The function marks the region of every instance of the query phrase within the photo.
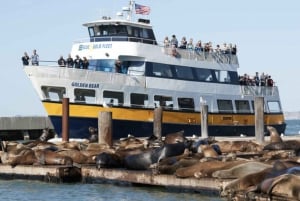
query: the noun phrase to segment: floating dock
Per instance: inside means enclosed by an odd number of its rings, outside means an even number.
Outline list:
[[[23,165],[19,165],[15,167],[11,167],[10,165],[5,165],[1,164],[0,167],[0,178],[3,179],[19,179],[38,180],[48,182],[60,183],[63,182],[80,182],[81,180],[81,172],[79,168],[67,166],[48,166],[44,165],[44,166]]]

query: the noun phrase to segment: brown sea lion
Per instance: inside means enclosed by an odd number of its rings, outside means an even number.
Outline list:
[[[246,162],[244,161],[228,161],[224,162],[216,160],[212,160],[214,161],[199,162],[191,166],[183,168],[180,168],[176,170],[175,175],[180,178],[194,177],[196,176],[197,178],[204,177],[210,177],[212,173],[218,170],[223,169],[230,168],[237,165],[244,163]]]
[[[81,152],[82,151],[74,150],[60,150],[62,151],[58,151],[57,153],[62,156],[66,156],[70,157],[73,161],[74,163],[83,164],[94,164],[95,162],[95,160],[93,160],[92,156],[88,157]]]
[[[130,136],[124,139],[122,139],[114,143],[115,150],[116,149],[131,149],[140,148],[144,148],[146,147],[145,140],[136,138],[134,136]]]
[[[271,126],[267,126],[267,129],[270,135],[270,143],[282,143],[283,141],[281,137],[278,133],[276,129],[275,128]]]
[[[21,153],[15,157],[13,157],[9,163],[12,167],[14,167],[18,165],[32,165],[36,163],[37,161],[37,157],[36,159],[35,152],[33,150],[27,149],[28,150],[23,150],[22,153]]]
[[[300,177],[299,175],[287,174],[283,174],[285,175],[281,175],[273,179],[273,181],[270,186],[267,193],[270,195],[282,196],[286,198],[298,200],[300,200]]]
[[[255,173],[249,174],[246,175],[238,179],[236,179],[224,185],[222,188],[221,196],[234,196],[237,192],[242,191],[246,192],[247,190],[248,192],[249,188],[253,189],[254,187],[256,190],[256,186],[262,182],[265,179],[266,175],[272,171],[272,168],[267,168],[263,170]]]
[[[219,157],[219,155],[211,145],[200,145],[198,148],[198,153],[203,153],[203,156],[206,158],[215,158]]]
[[[55,152],[48,150],[35,150],[35,155],[37,159],[37,163],[43,165],[66,165],[70,166],[73,165],[73,162],[71,158],[67,156],[63,156]]]
[[[172,164],[167,164],[159,165],[158,168],[158,173],[161,174],[173,174],[175,173],[177,169],[191,166],[199,162],[199,159],[195,158],[191,158],[187,157],[189,158],[184,158],[180,159],[174,163]]]
[[[220,148],[222,153],[240,152],[258,152],[262,151],[263,148],[264,147],[252,141],[219,141],[213,144],[217,144]]]
[[[249,162],[244,163],[233,167],[228,169],[220,170],[213,172],[212,176],[221,179],[233,179],[240,178],[248,174],[250,174],[258,172],[263,170],[267,168],[271,168],[272,166],[272,165],[260,162],[253,161],[249,161]]]

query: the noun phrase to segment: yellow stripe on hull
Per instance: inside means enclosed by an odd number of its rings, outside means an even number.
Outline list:
[[[99,112],[104,111],[111,111],[113,119],[137,121],[152,122],[153,120],[153,110],[136,108],[128,108],[114,107],[108,108],[97,105],[71,104],[69,106],[69,113],[71,117],[98,118]],[[208,116],[208,125],[242,125],[246,126],[255,124],[255,114],[214,114],[210,113]],[[167,111],[167,110],[163,112],[163,123],[186,124],[200,124],[200,114],[196,113],[177,111]],[[62,116],[62,102],[42,102],[49,116]],[[284,114],[264,114],[264,123],[267,125],[275,125],[284,123]]]

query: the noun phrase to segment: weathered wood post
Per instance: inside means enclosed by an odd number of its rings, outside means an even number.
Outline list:
[[[62,103],[62,141],[67,142],[69,142],[69,98],[63,98]]]
[[[154,109],[153,126],[153,133],[156,138],[157,136],[157,139],[161,140],[162,130],[162,125],[163,113],[163,109],[160,105],[160,107]]]
[[[113,145],[112,136],[112,112],[106,111],[102,111],[104,112],[100,112],[98,118],[98,143],[101,144],[106,144],[111,147]]]
[[[264,143],[264,98],[262,97],[255,97],[255,101],[254,105],[255,109],[255,133],[256,141],[261,144]]]
[[[204,104],[201,104],[201,111],[200,109],[201,113],[201,137],[207,138],[208,136],[208,105]]]

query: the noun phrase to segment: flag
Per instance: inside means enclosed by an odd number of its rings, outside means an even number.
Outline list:
[[[135,8],[136,14],[149,15],[150,13],[150,7],[138,4],[135,4]]]

